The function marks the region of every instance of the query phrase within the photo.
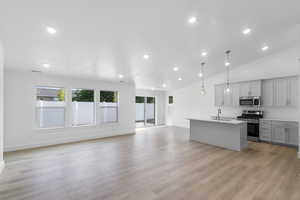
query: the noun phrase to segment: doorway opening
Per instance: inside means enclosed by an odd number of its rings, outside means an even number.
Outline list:
[[[136,96],[136,126],[137,128],[144,127],[155,126],[156,122],[156,116],[155,118],[156,113],[155,106],[155,97],[151,96]]]

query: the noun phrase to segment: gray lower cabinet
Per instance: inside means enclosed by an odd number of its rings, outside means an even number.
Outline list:
[[[299,137],[298,132],[298,123],[296,122],[288,122],[272,120],[261,120],[260,125],[260,140],[279,144],[289,145],[294,146],[298,146]]]
[[[298,125],[298,123],[294,122],[290,122],[292,123],[289,123],[287,130],[286,128],[287,134],[287,142],[289,145],[298,146],[299,142]]]

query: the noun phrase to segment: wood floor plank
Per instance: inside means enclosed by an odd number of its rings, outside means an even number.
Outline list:
[[[0,178],[0,199],[11,200],[45,200],[49,199],[64,200],[145,200],[197,200],[201,199],[214,200],[300,200],[300,162],[297,158],[297,149],[262,143],[251,143],[248,149],[242,152],[236,152],[196,142],[190,141],[188,129],[174,127],[160,127],[139,130],[136,135],[123,136],[54,146],[15,152],[5,153],[6,167]]]

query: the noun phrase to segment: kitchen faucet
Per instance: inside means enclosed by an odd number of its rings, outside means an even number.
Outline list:
[[[221,108],[218,108],[218,111],[217,120],[220,120],[220,115],[222,111],[221,112]]]

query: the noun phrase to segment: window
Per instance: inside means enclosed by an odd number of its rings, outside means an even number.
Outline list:
[[[89,125],[94,124],[94,120],[95,116],[94,111],[94,90],[84,89],[72,89],[72,117],[73,115],[72,121],[72,125],[74,126]]]
[[[53,128],[64,127],[65,125],[65,92],[64,88],[50,87],[36,87],[36,114],[37,126],[40,128]]]
[[[169,104],[173,104],[173,96],[169,96]]]
[[[100,112],[100,123],[118,122],[118,92],[116,91],[100,91],[100,102],[99,106]]]

